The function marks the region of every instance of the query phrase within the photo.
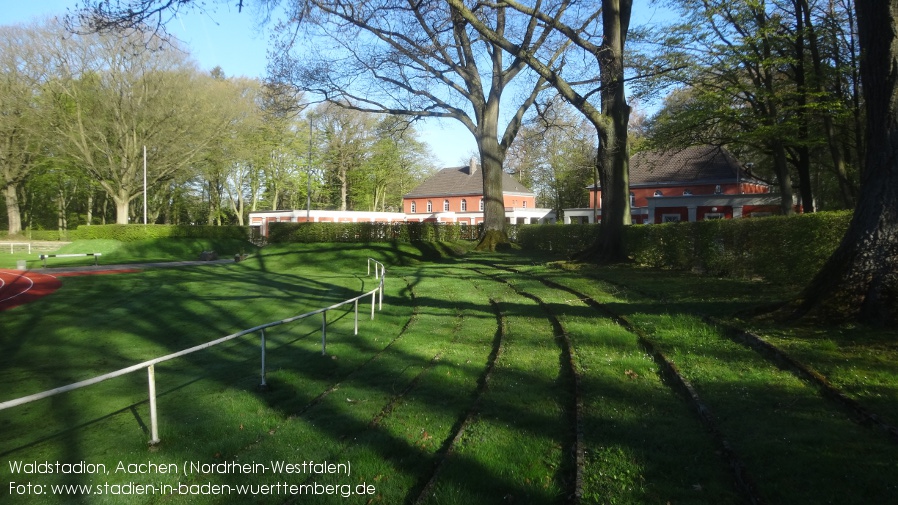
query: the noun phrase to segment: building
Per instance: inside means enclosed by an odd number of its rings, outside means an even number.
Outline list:
[[[483,223],[483,180],[473,157],[468,166],[445,168],[436,173],[403,197],[403,210],[408,221],[458,223],[473,225]],[[507,222],[517,224],[530,224],[554,222],[555,216],[553,210],[536,208],[536,195],[504,171],[502,175],[503,198]]]
[[[630,202],[632,223],[647,224],[680,221],[697,221],[711,219],[729,219],[753,216],[757,217],[780,213],[780,196],[770,193],[769,185],[751,174],[750,167],[742,166],[725,148],[714,146],[693,146],[676,150],[640,152],[632,156],[630,162]],[[564,222],[594,222],[601,219],[601,189],[591,185],[589,209],[564,209]]]
[[[403,197],[403,212],[382,212],[315,210],[287,210],[255,211],[249,213],[249,223],[262,236],[268,236],[268,225],[273,222],[432,222],[474,225],[483,223],[483,181],[476,162],[473,158],[468,166],[446,168],[439,171]],[[550,209],[540,209],[535,207],[535,194],[508,174],[503,173],[503,197],[507,221],[516,224],[550,223],[555,221],[555,213]]]

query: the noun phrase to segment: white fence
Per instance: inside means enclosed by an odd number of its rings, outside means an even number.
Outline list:
[[[326,354],[326,340],[327,312],[341,307],[350,303],[354,303],[354,335],[358,335],[359,300],[371,296],[371,320],[375,319],[375,306],[382,310],[384,284],[386,272],[383,264],[368,257],[368,275],[370,275],[373,264],[375,279],[379,280],[377,287],[366,293],[330,306],[281,320],[271,322],[228,335],[215,340],[96,377],[16,399],[0,403],[0,410],[7,409],[85,387],[146,368],[148,376],[149,402],[151,426],[151,444],[159,443],[157,418],[154,365],[205,349],[251,333],[259,332],[261,344],[261,385],[266,386],[265,354],[266,350],[265,329],[304,319],[318,314],[322,315],[321,337],[322,355]]]
[[[10,254],[13,254],[15,245],[16,246],[26,246],[28,254],[31,254],[31,245],[30,243],[8,242],[3,242],[2,245],[4,246],[9,245],[10,249]]]

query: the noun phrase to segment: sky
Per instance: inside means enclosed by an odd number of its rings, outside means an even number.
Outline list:
[[[210,2],[213,8],[209,13],[190,12],[180,15],[167,26],[169,32],[183,42],[189,49],[191,55],[203,69],[210,70],[219,65],[227,76],[240,76],[264,78],[266,73],[268,36],[264,31],[260,31],[253,13],[246,8],[238,12],[236,0],[219,3]],[[416,126],[422,140],[428,143],[440,166],[457,166],[466,164],[465,160],[476,152],[476,145],[472,134],[457,121],[447,119],[420,121]],[[45,17],[64,16],[75,9],[79,2],[75,0],[0,0],[0,24],[28,23]],[[648,0],[636,3],[643,6],[638,15],[642,20],[659,15],[653,7],[646,7]]]

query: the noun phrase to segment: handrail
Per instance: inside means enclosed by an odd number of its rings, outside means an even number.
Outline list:
[[[153,427],[153,431],[151,443],[158,443],[158,439],[155,418],[155,392],[154,365],[205,349],[251,333],[260,332],[262,347],[262,386],[265,386],[265,329],[289,323],[318,314],[323,314],[322,329],[322,354],[325,354],[326,344],[326,313],[349,303],[355,303],[355,334],[358,334],[358,301],[368,296],[372,297],[371,319],[374,320],[375,296],[380,295],[380,309],[382,309],[384,282],[386,271],[383,263],[368,257],[368,275],[370,275],[371,263],[375,265],[375,277],[380,280],[376,288],[360,295],[329,306],[284,319],[267,323],[250,328],[198,345],[85,380],[0,403],[0,410],[3,410],[85,387],[137,371],[147,367],[149,379],[151,415]]]

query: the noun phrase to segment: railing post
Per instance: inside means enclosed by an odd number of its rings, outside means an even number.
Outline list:
[[[359,302],[357,297],[354,303],[354,335],[358,335],[358,308]]]
[[[377,292],[373,290],[372,294],[371,311],[371,320],[374,320],[374,316],[376,303],[376,298]]]
[[[157,418],[156,399],[155,376],[154,369],[154,365],[149,365],[147,369],[148,371],[149,395],[150,416],[151,432],[151,440],[148,442],[152,445],[159,443],[158,426]]]
[[[260,330],[261,336],[261,387],[267,387],[266,380],[266,340],[264,328]]]
[[[326,334],[327,316],[326,318],[327,311],[323,311],[322,314],[322,355],[326,355]]]

